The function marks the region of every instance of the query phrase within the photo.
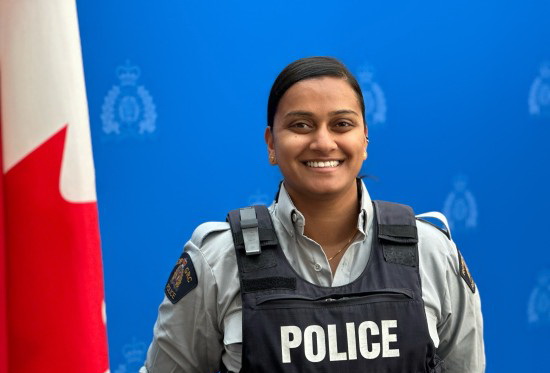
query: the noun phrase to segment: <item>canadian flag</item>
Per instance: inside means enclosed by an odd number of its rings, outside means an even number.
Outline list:
[[[108,368],[102,266],[100,246],[93,161],[75,0],[0,0],[0,110],[2,173],[0,180],[0,372],[20,373],[53,372],[105,373]]]

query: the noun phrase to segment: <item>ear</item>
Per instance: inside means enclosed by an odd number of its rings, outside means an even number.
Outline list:
[[[365,125],[364,131],[364,135],[365,151],[365,160],[366,160],[368,156],[368,152],[367,151],[369,143],[368,138],[368,129]]]
[[[264,137],[268,150],[269,153],[274,153],[274,143],[273,134],[271,128],[268,126],[267,126],[264,133]]]

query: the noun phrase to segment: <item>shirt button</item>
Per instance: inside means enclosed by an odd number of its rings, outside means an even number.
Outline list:
[[[291,218],[294,223],[297,221],[298,217],[297,218],[297,214],[296,212],[292,212]]]
[[[314,266],[314,270],[317,271],[321,271],[322,267],[319,263],[316,263]]]

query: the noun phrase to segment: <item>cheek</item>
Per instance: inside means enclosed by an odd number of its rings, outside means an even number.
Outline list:
[[[275,150],[279,157],[290,157],[296,155],[300,153],[304,147],[306,142],[301,136],[294,134],[289,134],[291,135],[280,136],[275,143]]]

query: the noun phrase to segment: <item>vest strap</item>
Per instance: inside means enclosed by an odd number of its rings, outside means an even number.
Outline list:
[[[243,237],[246,255],[257,255],[261,253],[261,249],[259,237],[258,226],[258,221],[256,218],[256,213],[254,207],[248,207],[246,208],[242,208],[239,210],[240,214],[240,223],[242,230],[242,235]]]
[[[266,246],[277,245],[278,243],[277,237],[272,224],[270,214],[266,206],[261,206],[257,205],[255,206],[233,210],[229,212],[226,219],[230,224],[231,229],[235,246],[238,249],[245,249],[245,240],[244,235],[240,233],[246,229],[251,229],[251,234],[255,236],[255,230],[257,230],[259,239],[259,245],[262,249]],[[244,210],[244,220],[240,210]]]
[[[378,238],[384,241],[388,241],[396,243],[406,244],[417,243],[418,241],[416,222],[413,210],[409,206],[383,201],[373,201],[377,217],[378,227]]]
[[[382,201],[373,201],[377,219],[377,234],[382,247],[384,259],[387,263],[391,263],[414,267],[418,267],[418,250],[417,246],[418,240],[416,221],[413,210],[409,206]]]
[[[230,211],[226,219],[230,224],[237,257],[238,267],[243,278],[249,278],[245,274],[250,273],[254,273],[260,270],[275,267],[277,263],[275,251],[278,246],[278,242],[269,211],[266,206],[255,205],[251,207],[243,208]]]

